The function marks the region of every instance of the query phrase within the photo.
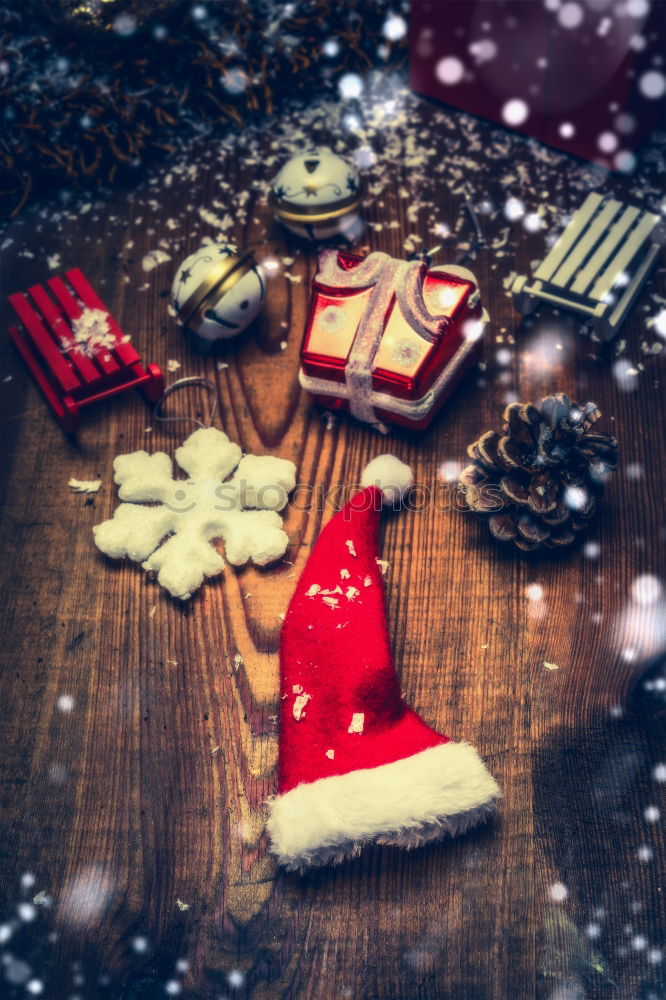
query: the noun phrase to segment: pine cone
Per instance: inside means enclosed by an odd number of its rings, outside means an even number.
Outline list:
[[[472,510],[487,517],[491,533],[500,541],[513,541],[518,548],[529,551],[545,546],[567,546],[587,526],[602,495],[606,473],[617,468],[618,460],[617,442],[613,436],[589,431],[602,414],[594,403],[579,406],[562,393],[543,398],[539,406],[514,402],[505,408],[503,434],[488,431],[467,449],[473,462],[461,472],[459,480],[466,505]]]

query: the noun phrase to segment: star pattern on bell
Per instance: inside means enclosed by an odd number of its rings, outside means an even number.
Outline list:
[[[180,275],[179,279],[181,283],[185,283],[190,279],[191,275],[191,271],[188,269],[183,269]]]

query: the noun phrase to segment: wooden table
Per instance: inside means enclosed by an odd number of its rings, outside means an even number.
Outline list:
[[[300,483],[333,487],[355,481],[366,461],[389,446],[442,501],[386,520],[383,535],[391,637],[405,697],[430,725],[476,744],[505,792],[499,819],[466,837],[414,851],[368,848],[359,859],[301,877],[276,871],[263,830],[262,803],[276,788],[279,633],[294,581],[331,510],[289,511],[285,524],[292,542],[284,562],[267,570],[228,568],[187,602],[174,601],[134,563],[107,560],[94,548],[91,529],[114,510],[113,457],[137,449],[173,451],[194,424],[157,424],[142,397],[131,392],[85,411],[76,440],[60,432],[5,334],[1,341],[3,510],[2,527],[2,803],[0,947],[19,981],[4,995],[25,997],[25,961],[49,997],[153,998],[181,992],[192,997],[432,1000],[648,998],[664,989],[663,833],[654,809],[664,809],[664,696],[641,680],[658,655],[663,598],[631,587],[641,574],[664,575],[664,441],[663,340],[645,324],[664,307],[663,259],[621,334],[625,348],[601,347],[546,309],[521,327],[502,282],[544,254],[546,233],[594,187],[657,210],[663,194],[663,144],[648,144],[633,175],[622,180],[483,124],[403,94],[379,132],[358,141],[371,179],[364,247],[403,255],[410,233],[434,244],[438,219],[458,231],[448,247],[468,240],[461,184],[469,182],[489,246],[472,261],[492,320],[485,342],[485,369],[471,374],[427,433],[395,432],[389,440],[344,417],[329,426],[297,385],[298,352],[316,254],[271,221],[265,203],[266,182],[302,135],[326,135],[331,109],[286,114],[268,128],[193,147],[183,161],[155,170],[132,194],[122,190],[71,201],[62,194],[25,212],[5,233],[4,296],[72,266],[81,266],[146,362],[181,361],[175,377],[203,374],[217,383],[222,408],[214,421],[248,452],[271,452],[297,462]],[[437,471],[463,465],[467,443],[499,422],[507,399],[534,399],[557,389],[601,405],[604,429],[617,434],[623,459],[584,546],[528,558],[498,545],[474,516],[445,508],[451,488]],[[167,293],[177,262],[206,235],[272,242],[256,251],[282,260],[263,314],[250,334],[210,355],[196,352],[169,315]],[[503,215],[508,197],[522,199],[527,215],[543,209],[544,229],[533,233]],[[197,390],[170,400],[171,412],[207,415],[207,394]],[[103,479],[101,491],[88,497],[68,490],[68,478]],[[145,271],[144,255],[160,247],[171,259]]]

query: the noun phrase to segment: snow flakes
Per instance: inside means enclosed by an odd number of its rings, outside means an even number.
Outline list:
[[[383,33],[389,41],[397,41],[406,35],[407,31],[407,23],[401,15],[394,13],[390,13],[383,25]]]
[[[663,592],[663,588],[660,580],[655,576],[651,574],[644,574],[635,578],[631,586],[631,595],[634,602],[641,605],[650,605],[657,602],[661,599]]]
[[[435,74],[440,81],[448,86],[454,86],[462,80],[465,72],[465,68],[461,60],[454,56],[448,56],[441,59],[436,65],[435,70]]]
[[[17,909],[18,918],[26,924],[35,920],[37,916],[37,911],[34,905],[28,902],[23,902],[18,904]]]
[[[226,560],[237,567],[250,560],[262,566],[274,561],[284,554],[289,542],[280,515],[295,484],[296,469],[292,462],[275,457],[246,455],[223,432],[211,427],[196,430],[175,453],[177,463],[190,477],[186,480],[174,479],[171,459],[163,452],[151,454],[141,451],[119,456],[114,461],[115,480],[119,487],[119,498],[123,501],[112,518],[93,528],[97,548],[112,558],[126,557],[142,563],[144,570],[158,572],[158,582],[174,596],[184,600],[190,597],[206,577],[219,574],[225,561],[211,543],[215,539],[223,539]]]
[[[353,713],[351,721],[348,730],[348,734],[363,734],[364,726],[365,713]]]
[[[345,592],[345,596],[348,601],[353,601],[359,596],[360,592],[358,589],[353,586],[349,586]]]
[[[340,571],[340,575],[341,579],[347,580],[350,579],[350,573],[348,569],[344,568],[343,567]]]
[[[555,902],[563,902],[568,897],[568,888],[562,883],[558,882],[550,886],[549,893],[550,898]]]
[[[335,751],[332,749],[330,749],[325,752],[325,756],[331,760],[333,760],[335,756]]]
[[[381,559],[376,556],[375,561],[384,577],[386,576],[389,568],[389,561]],[[363,585],[367,586],[370,585],[366,583]]]
[[[525,214],[525,207],[522,201],[515,197],[509,197],[506,202],[504,209],[504,214],[508,221],[513,222],[520,220]]]
[[[571,30],[580,26],[584,19],[584,11],[580,4],[575,2],[567,2],[560,7],[557,13],[557,18],[561,26],[567,30]]]
[[[351,556],[356,557],[357,554],[355,548],[354,543],[352,539],[347,539],[345,543],[349,553]]]
[[[663,783],[666,782],[666,763],[658,763],[653,769],[652,774],[653,780],[659,783]]]
[[[361,77],[357,74],[349,72],[343,75],[338,82],[338,87],[340,94],[344,99],[359,98],[363,92],[364,86]]]
[[[305,596],[313,597],[319,594],[322,588],[317,584],[312,584],[305,593]]]
[[[296,695],[292,709],[294,720],[299,721],[305,717],[305,708],[312,697],[311,695],[303,692]],[[300,692],[304,691],[300,685],[294,685],[294,693],[298,687]]]
[[[502,119],[509,125],[514,127],[523,124],[529,116],[529,108],[525,101],[519,98],[513,98],[504,104],[502,108]]]
[[[660,70],[648,70],[639,78],[639,88],[643,96],[650,100],[657,100],[662,98],[666,92],[666,77]]]
[[[363,584],[365,588],[370,587],[372,584],[372,580],[369,574],[364,577]]]

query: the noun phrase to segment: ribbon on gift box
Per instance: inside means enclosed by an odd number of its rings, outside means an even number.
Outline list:
[[[449,316],[430,314],[423,297],[423,282],[428,269],[424,261],[401,261],[381,251],[373,252],[354,268],[346,269],[339,265],[337,250],[325,250],[319,254],[319,273],[316,280],[330,288],[373,289],[355,335],[345,368],[345,381],[348,391],[350,412],[359,420],[377,425],[378,421],[372,403],[372,372],[374,360],[383,335],[385,319],[391,300],[394,295],[405,318],[414,332],[429,344],[433,343],[444,333],[450,322]]]

